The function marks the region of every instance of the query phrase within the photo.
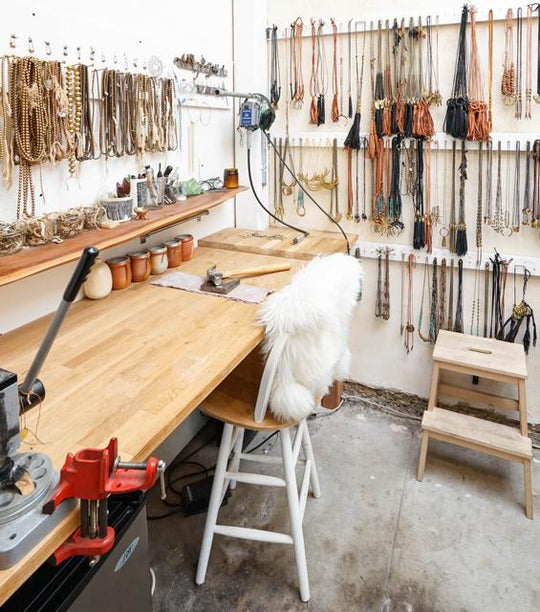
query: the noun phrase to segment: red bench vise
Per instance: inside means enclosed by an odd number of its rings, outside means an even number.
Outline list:
[[[59,482],[50,498],[43,507],[43,513],[51,515],[62,501],[69,498],[79,498],[81,525],[52,555],[57,566],[67,558],[77,555],[94,557],[96,560],[111,549],[115,540],[115,530],[107,524],[107,497],[111,494],[122,494],[151,488],[159,477],[161,482],[161,497],[165,497],[164,477],[165,463],[151,456],[146,463],[130,462],[122,462],[118,454],[118,441],[113,437],[105,449],[83,449],[74,454],[69,453],[61,470]]]

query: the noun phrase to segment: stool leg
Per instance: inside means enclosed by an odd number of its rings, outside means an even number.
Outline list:
[[[228,458],[233,430],[233,426],[229,424],[224,424],[224,426],[212,488],[201,548],[196,575],[196,583],[199,585],[204,583],[213,539],[214,531],[221,502],[222,490],[224,484]]]
[[[533,499],[532,482],[532,478],[531,461],[526,459],[523,460],[524,474],[525,495],[526,501],[526,515],[529,519],[533,520]]]
[[[311,490],[314,498],[319,498],[321,494],[320,486],[318,477],[316,464],[307,422],[305,419],[303,425],[303,435],[302,444],[304,453],[306,460],[311,460],[311,474],[310,472]]]
[[[231,462],[230,471],[235,472],[239,472],[240,460],[240,455],[242,451],[242,447],[244,435],[244,428],[238,427],[238,433],[235,445],[233,457]],[[233,490],[236,488],[236,481],[232,480],[230,482],[230,489]]]
[[[285,475],[288,504],[292,535],[294,545],[297,570],[299,583],[300,596],[303,602],[309,601],[310,597],[309,583],[305,550],[300,509],[291,442],[290,433],[288,429],[283,429],[280,433],[284,469]]]
[[[432,410],[438,402],[438,392],[440,373],[440,366],[436,361],[433,366],[432,379],[429,399],[428,402],[428,410]]]
[[[418,482],[423,480],[426,461],[427,453],[428,448],[429,436],[428,432],[424,431],[422,434],[421,446],[418,466],[417,475]]]

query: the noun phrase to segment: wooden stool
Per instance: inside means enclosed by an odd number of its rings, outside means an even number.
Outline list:
[[[295,554],[301,600],[305,602],[310,599],[310,591],[302,525],[309,489],[315,499],[321,495],[313,451],[306,420],[286,422],[277,421],[267,409],[272,383],[284,346],[284,341],[274,346],[263,369],[263,361],[257,349],[246,358],[200,406],[206,415],[223,422],[224,426],[214,478],[196,576],[196,584],[201,585],[205,580],[214,534],[244,539],[293,545]],[[217,523],[219,509],[228,488],[234,489],[237,482],[267,486],[285,487],[286,491],[291,530],[290,534]],[[265,432],[279,431],[281,442],[281,457],[242,452],[244,429]],[[240,461],[279,464],[283,466],[284,478],[251,472],[240,471]],[[296,463],[305,464],[299,492],[295,472]],[[291,433],[296,427],[296,434],[292,438]],[[304,457],[299,456],[302,450]]]
[[[422,420],[422,437],[417,476],[418,481],[423,479],[429,439],[433,438],[523,464],[524,473],[526,517],[533,519],[532,474],[532,444],[528,434],[526,398],[526,385],[527,371],[523,345],[440,330],[433,354],[434,361],[431,388],[428,406]],[[436,407],[441,395],[486,403],[500,409],[519,411],[520,429]],[[440,373],[444,370],[517,385],[518,400],[440,382]]]

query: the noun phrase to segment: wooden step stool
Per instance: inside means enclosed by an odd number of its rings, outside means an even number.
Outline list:
[[[440,331],[433,353],[433,373],[428,407],[422,418],[422,437],[417,476],[418,481],[423,479],[429,440],[433,438],[523,464],[524,472],[526,516],[533,519],[532,474],[532,444],[528,435],[526,397],[526,385],[527,371],[524,350],[522,345],[446,331]],[[475,417],[436,407],[441,395],[486,403],[500,409],[519,411],[520,429]],[[440,375],[443,370],[517,385],[518,400],[440,382]]]

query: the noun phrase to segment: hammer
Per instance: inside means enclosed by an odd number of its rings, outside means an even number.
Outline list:
[[[282,264],[273,264],[240,270],[236,270],[218,271],[216,264],[207,270],[207,280],[201,287],[201,289],[213,292],[223,293],[227,293],[239,285],[239,279],[243,278],[275,273],[283,271],[288,271],[291,267],[290,263],[284,263]]]

